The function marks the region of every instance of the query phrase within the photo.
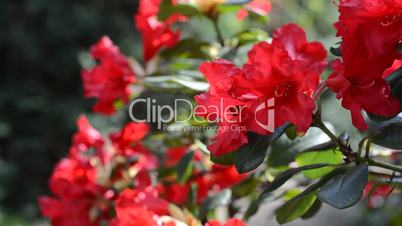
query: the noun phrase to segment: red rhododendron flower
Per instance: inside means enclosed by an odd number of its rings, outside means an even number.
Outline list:
[[[224,189],[229,188],[239,183],[247,177],[247,174],[239,174],[234,166],[225,166],[213,165],[212,169],[208,172],[194,172],[193,178],[189,180],[186,184],[181,184],[175,183],[163,186],[161,190],[167,200],[174,203],[178,204],[182,204],[186,201],[189,196],[190,188],[192,184],[196,185],[197,191],[196,196],[197,202],[201,203],[207,198],[210,192],[218,192]]]
[[[216,220],[211,220],[206,223],[205,226],[247,226],[247,224],[242,221],[242,220],[234,218],[230,219],[225,223],[223,225],[222,223]]]
[[[135,17],[135,22],[137,29],[141,32],[143,45],[143,56],[145,61],[148,61],[154,57],[159,50],[163,47],[169,48],[175,46],[179,40],[180,32],[178,31],[173,31],[170,27],[172,24],[178,21],[185,21],[187,17],[177,14],[173,15],[165,21],[159,21],[157,18],[157,14],[159,10],[160,0],[141,0],[140,3],[139,10]]]
[[[69,154],[72,158],[77,159],[84,161],[88,160],[85,152],[92,148],[94,148],[97,153],[98,157],[105,161],[104,154],[103,150],[104,140],[102,136],[96,129],[92,127],[88,120],[85,116],[80,116],[77,121],[78,131],[74,134],[73,139],[73,143],[70,149]]]
[[[43,216],[48,217],[51,221],[52,226],[98,226],[100,222],[96,219],[91,219],[89,214],[93,204],[92,200],[84,199],[60,200],[48,197],[42,197],[39,199],[39,203]]]
[[[165,158],[164,165],[168,167],[173,167],[177,165],[185,154],[186,154],[189,148],[188,144],[183,146],[168,148],[167,151],[165,153]],[[198,151],[195,151],[194,154],[194,158],[195,162],[199,162],[205,159],[203,155],[203,154]]]
[[[330,89],[337,93],[337,98],[342,99],[342,106],[351,111],[353,125],[359,129],[367,129],[367,125],[365,122],[361,112],[363,110],[377,115],[388,116],[396,115],[399,111],[399,102],[392,96],[389,86],[382,77],[384,70],[389,67],[395,59],[401,59],[401,53],[397,51],[396,46],[402,39],[402,0],[341,0],[339,7],[340,16],[339,21],[335,25],[338,31],[337,35],[342,37],[341,51],[342,53],[342,60],[337,60],[333,63],[332,67],[334,71],[327,80],[327,84]]]
[[[326,52],[323,46],[317,42],[308,43],[303,29],[294,24],[288,24],[275,31],[272,44],[264,42],[255,45],[249,53],[249,60],[241,69],[224,60],[218,60],[211,63],[205,63],[200,66],[200,72],[204,74],[210,84],[209,92],[194,97],[200,107],[207,110],[203,112],[197,107],[197,113],[210,121],[217,119],[219,128],[215,143],[209,146],[209,150],[215,155],[220,155],[235,150],[247,142],[247,132],[251,131],[261,134],[269,135],[276,128],[289,121],[298,127],[298,131],[305,131],[310,127],[312,120],[312,113],[315,107],[314,102],[310,97],[317,88],[320,80],[319,76],[326,67]]]
[[[387,77],[395,71],[402,67],[402,60],[395,60],[392,65],[392,66],[386,69],[383,74],[382,77],[385,78]]]
[[[40,207],[43,215],[51,219],[53,226],[66,226],[70,225],[79,226],[93,226],[98,225],[99,219],[106,219],[109,217],[107,213],[107,206],[100,200],[104,200],[103,196],[106,192],[108,190],[96,184],[96,173],[95,169],[74,159],[63,159],[56,167],[50,181],[50,189],[55,196],[55,198],[47,197],[41,197],[39,200]],[[96,215],[92,215],[90,214],[95,211]]]
[[[394,188],[391,186],[387,184],[382,184],[377,186],[372,182],[368,182],[364,190],[364,192],[363,196],[368,199],[368,207],[373,208],[377,207],[382,204],[385,198],[389,195],[390,195]]]
[[[157,226],[157,217],[163,215],[168,214],[168,209],[167,211],[168,204],[167,202],[159,198],[156,190],[151,187],[143,189],[128,189],[122,192],[116,202],[116,218],[112,221],[111,225],[116,226]]]
[[[272,8],[271,1],[269,0],[252,0],[251,2],[247,3],[244,7],[244,9],[239,10],[237,14],[237,17],[240,21],[241,20],[248,16],[248,11],[255,13],[259,15],[264,16],[268,15]]]
[[[111,134],[110,138],[113,144],[116,149],[116,153],[124,156],[128,158],[135,158],[134,167],[138,170],[150,170],[155,169],[158,165],[158,160],[148,149],[143,146],[140,142],[145,136],[149,132],[149,128],[147,124],[143,123],[127,123],[122,130]]]
[[[120,100],[127,104],[131,93],[129,85],[135,82],[136,78],[134,73],[130,65],[128,58],[119,52],[119,48],[113,44],[113,42],[105,35],[98,43],[91,47],[91,55],[95,60],[100,61],[98,65],[90,69],[83,69],[81,76],[83,81],[84,91],[84,96],[92,98],[97,98],[97,102],[93,109],[96,112],[109,115],[116,111],[115,104],[116,101]]]

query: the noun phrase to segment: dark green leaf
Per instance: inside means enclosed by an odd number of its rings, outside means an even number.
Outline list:
[[[332,47],[331,46],[330,51],[333,55],[338,57],[342,57],[341,48],[340,47],[336,48]]]
[[[269,194],[277,189],[282,186],[282,185],[296,174],[305,170],[308,170],[315,169],[327,166],[327,164],[313,164],[315,165],[301,166],[303,167],[294,168],[287,170],[283,172],[277,176],[275,178],[263,191],[260,195],[260,199],[262,199],[266,198]]]
[[[235,152],[230,152],[219,156],[215,156],[211,155],[210,160],[215,163],[221,165],[233,165],[234,163],[234,158]]]
[[[179,14],[190,17],[199,14],[199,13],[198,9],[189,4],[181,3],[179,3],[175,5],[173,5],[171,0],[162,0],[162,1],[159,7],[158,18],[158,20],[163,21],[164,21],[174,14]]]
[[[311,194],[301,197],[297,199],[291,199],[278,209],[276,219],[279,224],[283,224],[294,220],[304,215],[310,208],[314,203],[316,199],[315,193],[311,193]]]
[[[401,79],[402,81],[402,67],[396,70],[386,77],[386,80],[391,87],[392,87],[397,84]]]
[[[269,137],[253,134],[251,140],[250,137],[251,137],[249,134],[249,143],[243,146],[236,152],[234,162],[236,168],[239,173],[244,173],[249,172],[255,169],[264,161],[267,151],[269,144]]]
[[[226,205],[230,202],[231,196],[231,190],[227,189],[226,189],[222,191],[213,196],[210,197],[205,200],[200,209],[200,211],[199,215],[200,219],[205,219],[207,215],[210,210],[216,210],[214,209],[220,206],[225,205]]]
[[[291,126],[286,130],[286,134],[289,139],[292,140],[296,139],[297,137],[297,135],[296,126],[293,125]]]
[[[256,189],[260,182],[259,180],[252,176],[250,176],[250,177],[238,184],[239,185],[234,186],[232,190],[235,195],[240,197],[244,197],[249,195],[253,193]]]
[[[336,177],[332,179],[327,183],[323,186],[317,194],[320,200],[336,208],[341,209],[350,207],[356,204],[361,198],[366,184],[368,179],[368,164],[362,164],[357,166],[343,174]]]
[[[396,123],[391,123],[385,126],[380,128],[372,135],[371,140],[372,143],[385,147],[393,149],[402,149],[402,135],[401,137],[402,131],[402,122],[394,122]]]
[[[300,217],[303,219],[307,219],[311,218],[317,214],[321,208],[322,204],[322,202],[318,199],[316,199],[314,203],[306,213],[302,216]]]
[[[188,58],[199,58],[201,59],[210,57],[202,50],[209,45],[209,43],[190,38],[187,39],[184,39],[177,43],[174,47],[165,49],[161,52],[161,56],[167,59]]]
[[[194,152],[191,151],[184,155],[182,159],[180,161],[177,167],[177,171],[178,179],[179,183],[184,183],[191,177],[193,166],[193,162]]]
[[[285,132],[286,128],[290,125],[287,123],[282,126],[277,128],[273,133],[273,134],[269,136],[265,136],[249,132],[249,143],[243,146],[236,152],[234,162],[236,168],[239,173],[244,173],[249,172],[257,168],[264,160],[270,143],[278,138]]]

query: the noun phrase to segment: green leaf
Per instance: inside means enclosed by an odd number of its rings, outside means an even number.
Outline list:
[[[236,196],[243,197],[247,196],[253,193],[259,185],[260,185],[261,181],[251,176],[252,177],[249,177],[245,180],[233,187],[232,191]]]
[[[268,147],[271,142],[275,140],[283,134],[290,124],[287,123],[282,126],[277,128],[271,136],[265,136],[249,132],[249,143],[241,147],[235,154],[234,163],[236,168],[239,173],[244,173],[249,172],[257,168],[264,160],[267,153]]]
[[[187,153],[183,156],[183,157],[178,164],[177,168],[177,172],[178,178],[179,183],[183,184],[184,183],[190,178],[192,174],[193,164],[194,153],[195,152],[191,151]]]
[[[316,215],[318,213],[322,206],[322,202],[318,199],[316,199],[314,203],[310,208],[305,214],[300,217],[303,219],[309,219]]]
[[[314,151],[307,151],[297,154],[296,158],[296,162],[297,162],[299,166],[303,166],[320,163],[334,164],[341,164],[343,161],[343,157],[342,152],[339,151],[339,148],[338,148],[334,150],[328,149],[330,150]],[[306,177],[312,179],[320,178],[321,177],[327,174],[333,170],[335,166],[326,166],[328,167],[323,167],[319,169],[308,170],[303,172]]]
[[[310,208],[314,203],[316,199],[315,193],[311,193],[311,194],[296,199],[292,199],[287,202],[281,207],[278,209],[276,219],[279,224],[283,224],[294,220],[304,215]]]
[[[164,21],[174,14],[180,14],[189,17],[199,14],[199,13],[198,9],[191,5],[190,4],[180,3],[173,5],[171,0],[163,0],[160,4],[158,14],[157,16],[159,21]]]
[[[268,39],[268,35],[264,30],[258,29],[250,29],[252,30],[245,31],[237,35],[237,37],[239,41],[239,45],[243,45],[249,43],[254,43],[263,41]]]
[[[246,173],[251,171],[255,169],[264,161],[267,151],[269,144],[269,137],[253,134],[252,138],[249,137],[249,143],[243,146],[236,152],[234,162],[236,168],[239,173]]]
[[[319,199],[324,202],[336,208],[341,209],[347,208],[352,206],[356,204],[361,198],[366,184],[368,179],[368,165],[365,163],[355,167],[347,172],[332,179],[327,183],[323,186],[317,194]]]
[[[174,47],[165,49],[160,53],[162,57],[167,59],[188,58],[202,59],[209,58],[209,56],[205,50],[203,49],[211,45],[207,42],[205,42],[190,38],[187,39],[184,39],[177,43]]]
[[[234,163],[234,158],[235,152],[230,152],[219,156],[215,156],[211,155],[210,158],[211,161],[217,164],[222,165],[233,165]]]
[[[210,197],[205,200],[200,209],[199,215],[200,219],[205,219],[207,215],[210,210],[214,210],[218,207],[223,205],[227,205],[230,201],[232,193],[231,190],[227,189],[226,189],[222,191],[213,196]]]
[[[273,192],[274,191],[280,187],[296,174],[305,170],[308,170],[320,168],[327,166],[327,164],[324,164],[320,163],[322,164],[317,164],[299,167],[290,169],[283,172],[277,176],[275,178],[263,191],[260,195],[260,199],[263,199],[269,195],[269,193]]]
[[[297,133],[296,128],[297,130],[296,126],[293,125],[291,126],[286,130],[286,134],[289,139],[292,140],[296,139],[297,137]]]
[[[398,149],[402,149],[402,122],[395,122],[387,125],[378,129],[371,137],[371,142],[378,145],[388,148],[400,150]]]
[[[320,144],[322,141],[320,140],[328,140],[327,136],[318,128],[310,128],[308,132],[302,137],[299,137],[292,141],[287,138],[287,136],[283,136],[271,145],[268,156],[268,166],[275,168],[283,167],[288,165],[295,160],[295,156],[298,152],[314,145]]]
[[[330,51],[333,55],[338,57],[342,57],[342,55],[341,48],[339,47],[336,48],[332,47],[331,46]]]

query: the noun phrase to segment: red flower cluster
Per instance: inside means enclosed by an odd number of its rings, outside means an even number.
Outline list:
[[[113,43],[106,35],[96,44],[92,46],[90,51],[92,56],[99,64],[92,68],[83,70],[81,76],[83,81],[84,91],[84,96],[98,99],[93,109],[96,112],[109,115],[116,111],[115,104],[116,101],[120,100],[126,103],[128,102],[131,92],[128,86],[136,81],[135,75],[130,65],[128,58],[119,52],[119,48],[113,44]]]
[[[214,164],[208,169],[202,164],[205,163],[205,156],[200,152],[196,150],[194,159],[195,161],[195,165],[190,180],[183,184],[169,182],[161,187],[161,194],[169,201],[178,204],[184,204],[189,197],[191,186],[195,184],[197,189],[196,196],[197,202],[202,202],[207,198],[210,192],[217,192],[237,184],[247,177],[247,174],[239,175],[234,166],[222,166]],[[173,167],[178,164],[181,158],[187,153],[188,147],[184,146],[177,148],[172,148],[167,150],[165,158],[165,163],[167,167]]]
[[[233,219],[229,219],[225,224],[223,224],[220,222],[216,220],[212,220],[208,222],[207,223],[205,226],[247,226],[244,222],[238,219],[234,218]]]
[[[138,226],[142,225],[147,226],[158,226],[157,220],[159,216],[168,215],[168,203],[158,197],[157,191],[152,187],[148,187],[144,189],[128,189],[122,192],[116,202],[116,219],[113,219],[110,226],[129,226],[133,225]]]
[[[154,170],[158,165],[157,159],[144,147],[139,143],[148,131],[148,127],[143,124],[129,124],[121,131],[111,135],[112,141],[106,141],[98,131],[90,125],[86,117],[82,116],[77,121],[79,131],[73,136],[73,143],[68,157],[58,163],[50,180],[50,190],[56,197],[41,197],[39,201],[43,215],[51,219],[53,226],[98,226],[103,221],[108,221],[113,217],[109,214],[113,202],[117,199],[118,206],[117,211],[122,211],[119,204],[129,197],[133,198],[134,204],[141,204],[141,208],[161,215],[161,208],[166,210],[167,202],[157,198],[157,193],[153,190],[147,170]],[[134,185],[136,189],[117,194],[118,189],[127,185]],[[134,193],[139,201],[135,203]],[[116,223],[116,225],[125,225]]]
[[[367,126],[362,115],[362,110],[378,115],[387,116],[391,116],[396,115],[399,111],[399,102],[392,95],[388,85],[382,76],[385,69],[391,66],[392,62],[396,59],[401,59],[401,53],[397,51],[397,46],[402,40],[402,0],[341,0],[339,7],[340,16],[338,21],[335,25],[338,31],[337,35],[342,37],[341,51],[342,53],[342,60],[337,60],[331,65],[334,71],[327,80],[327,84],[330,89],[337,93],[337,98],[342,99],[342,106],[351,111],[353,125],[359,129],[367,129]]]
[[[368,205],[370,208],[374,208],[379,206],[383,203],[385,198],[389,195],[390,195],[394,188],[391,186],[387,184],[376,185],[372,182],[368,182],[364,190],[364,192],[363,196],[368,199]]]
[[[157,16],[161,0],[141,0],[140,3],[139,10],[135,17],[135,22],[137,29],[141,32],[143,45],[143,57],[146,62],[152,59],[156,54],[162,47],[173,47],[179,41],[180,33],[179,31],[174,31],[169,27],[176,22],[181,21],[185,21],[187,18],[181,15],[177,14],[171,16],[165,21],[158,21]]]
[[[199,169],[195,169],[194,174],[197,178],[190,181],[185,185],[173,184],[169,186],[153,185],[151,181],[150,172],[159,166],[158,159],[146,148],[141,143],[149,130],[147,124],[137,123],[127,123],[122,130],[110,134],[108,139],[102,136],[89,122],[86,117],[82,116],[77,120],[78,131],[73,137],[73,143],[68,157],[58,163],[49,182],[50,189],[54,196],[40,198],[39,202],[42,214],[50,219],[53,226],[100,226],[107,222],[111,226],[143,225],[147,226],[168,225],[174,226],[179,221],[169,216],[168,201],[183,203],[188,196],[190,187],[193,183],[199,185],[198,200],[203,201],[208,195],[210,191],[218,191],[240,182],[246,175],[238,175],[234,167],[224,167],[214,166],[208,171],[201,175]],[[189,146],[170,149],[167,153],[165,161],[167,166],[172,167],[176,165],[187,151]],[[206,159],[201,152],[196,152],[195,161],[200,164],[204,164]],[[159,197],[160,191],[166,196],[166,200]],[[113,210],[117,216],[112,215]]]
[[[298,131],[305,131],[310,127],[312,120],[312,113],[315,107],[314,102],[311,97],[313,93],[317,88],[320,80],[320,75],[327,65],[325,59],[327,54],[323,46],[317,42],[307,42],[305,32],[295,24],[288,24],[274,32],[272,44],[265,42],[255,45],[248,54],[249,58],[247,63],[241,69],[226,60],[219,60],[209,63],[205,63],[200,66],[200,71],[207,79],[210,85],[209,91],[195,97],[199,106],[206,110],[202,112],[198,109],[197,113],[210,121],[218,121],[219,128],[215,143],[209,146],[209,150],[215,155],[219,155],[233,151],[247,142],[247,132],[251,131],[261,134],[269,135],[276,128],[289,121],[298,127]]]
[[[249,12],[248,14],[249,11],[262,16],[266,16],[271,11],[272,7],[270,0],[252,0],[244,6],[244,9],[239,10],[237,14],[237,18],[240,20],[241,20],[248,16]]]

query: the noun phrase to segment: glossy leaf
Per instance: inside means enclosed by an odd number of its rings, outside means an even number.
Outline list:
[[[402,131],[402,122],[394,122],[396,123],[391,123],[383,127],[378,129],[371,138],[371,142],[378,145],[388,148],[395,149],[402,149],[402,135],[401,137]]]
[[[199,12],[196,8],[189,4],[180,3],[175,5],[173,5],[171,0],[162,0],[161,5],[160,3],[158,14],[157,16],[159,21],[164,21],[174,14],[179,14],[190,17],[191,16],[198,14]]]
[[[322,202],[318,199],[316,199],[312,206],[310,208],[305,214],[300,217],[303,219],[309,219],[313,217],[318,213],[322,206]]]
[[[177,174],[179,183],[184,183],[190,178],[192,173],[193,165],[194,152],[191,151],[184,155],[178,164],[177,169]]]
[[[357,166],[343,174],[336,177],[332,179],[327,183],[323,186],[317,194],[320,200],[336,208],[341,209],[347,208],[352,206],[356,204],[361,198],[366,184],[368,179],[368,164],[362,164]]]
[[[327,166],[327,164],[313,164],[315,165],[301,166],[303,167],[294,168],[287,170],[283,172],[277,176],[275,178],[263,191],[260,196],[261,199],[264,199],[270,193],[274,191],[280,187],[296,174],[305,170],[308,170],[320,168]]]
[[[236,168],[239,173],[244,173],[249,172],[257,168],[264,160],[267,153],[268,147],[271,142],[275,140],[283,134],[289,125],[287,122],[286,124],[276,129],[271,136],[264,136],[253,133],[249,133],[249,143],[241,147],[235,154],[234,163]]]
[[[304,215],[310,208],[314,203],[316,199],[316,197],[314,193],[310,193],[312,194],[306,195],[306,196],[294,199],[291,199],[278,209],[276,219],[278,223],[283,224],[294,220]]]

